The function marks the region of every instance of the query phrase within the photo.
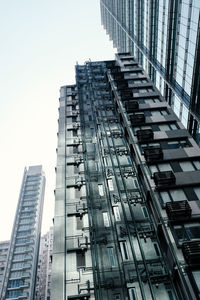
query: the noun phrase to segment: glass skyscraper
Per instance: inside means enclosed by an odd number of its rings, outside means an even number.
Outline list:
[[[51,300],[66,299],[81,300],[85,299],[108,300],[198,300],[200,293],[200,152],[199,147],[137,61],[129,53],[116,54],[116,61],[87,62],[83,65],[76,65],[76,85],[61,86],[59,104],[59,120],[56,177],[54,229],[54,238],[52,270]]]
[[[146,0],[100,0],[101,8],[102,23],[118,51],[121,52],[131,52],[142,66],[161,93],[172,107],[179,118],[199,144],[200,138],[200,94],[199,90],[200,82],[200,49],[199,28],[200,24],[199,20],[200,4],[200,0],[154,0],[150,1]]]
[[[19,299],[25,299],[30,300],[34,299],[36,275],[39,251],[40,234],[41,226],[43,204],[45,184],[45,177],[41,166],[31,166],[27,169],[25,168],[15,217],[12,233],[9,246],[9,249],[6,267],[2,284],[2,291],[0,297],[1,300],[10,299],[14,300]]]

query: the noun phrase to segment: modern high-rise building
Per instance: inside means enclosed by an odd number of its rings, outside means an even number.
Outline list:
[[[44,235],[41,237],[40,244],[39,257],[37,269],[37,279],[35,296],[35,300],[50,300],[50,294],[51,276],[52,260],[53,240],[53,227],[51,227],[49,231]]]
[[[76,65],[76,85],[62,86],[60,92],[59,122],[56,176],[53,260],[52,269],[51,300],[63,299],[80,300],[86,299],[107,300],[197,300],[200,296],[200,149],[144,70],[129,53],[116,54],[116,61],[87,62],[83,65]]]
[[[8,251],[9,247],[9,241],[2,241],[4,242],[0,242],[0,293],[1,295],[1,291],[2,283],[4,275],[5,269],[7,258]]]
[[[144,69],[161,93],[171,106],[184,125],[189,131],[199,144],[200,141],[200,95],[199,91],[200,87],[200,20],[200,0],[154,0],[150,1],[146,0],[100,0],[101,8],[102,23],[118,51],[121,52],[130,52]]]
[[[36,275],[39,251],[40,234],[41,226],[43,204],[45,184],[45,177],[41,166],[30,166],[27,171],[25,167],[17,208],[12,233],[10,241],[9,250],[5,274],[2,284],[2,292],[0,296],[1,300],[10,299],[25,299],[30,300],[34,299]]]

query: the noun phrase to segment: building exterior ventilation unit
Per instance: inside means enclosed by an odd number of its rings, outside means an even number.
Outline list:
[[[54,228],[54,237],[52,273],[51,300],[64,299],[133,300],[158,300],[199,299],[200,273],[200,254],[199,250],[200,232],[200,149],[143,69],[129,53],[116,54],[116,61],[87,62],[83,65],[76,65],[76,85],[69,85],[61,87],[59,114],[59,123],[57,155]],[[127,109],[133,101],[138,104],[135,111]],[[123,80],[123,85],[119,85],[117,80]]]

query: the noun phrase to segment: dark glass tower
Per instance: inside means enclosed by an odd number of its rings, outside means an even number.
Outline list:
[[[199,299],[200,270],[200,149],[139,64],[128,54],[117,54],[116,61],[86,62],[84,66],[76,65],[76,85],[65,86],[61,87],[57,159],[57,175],[55,195],[54,238],[52,275],[51,300],[63,299],[134,300],[167,300],[190,299],[195,300]]]
[[[44,174],[42,170],[42,166],[30,166],[27,171],[25,167],[16,213],[11,237],[9,247],[6,267],[2,284],[2,291],[0,297],[1,300],[10,299],[14,300],[21,299],[25,299],[30,300],[34,299],[36,275],[39,251],[40,234],[41,226],[43,203],[44,198],[45,178]]]
[[[101,13],[103,25],[119,52],[131,52],[143,67],[161,93],[171,106],[184,125],[198,142],[200,141],[200,95],[199,91],[200,79],[200,57],[199,22],[200,0],[154,0],[150,1],[146,0],[101,0]]]

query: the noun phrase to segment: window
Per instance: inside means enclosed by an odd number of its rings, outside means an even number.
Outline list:
[[[166,149],[174,149],[188,147],[189,145],[187,141],[185,140],[181,140],[179,141],[173,141],[166,143],[168,144],[168,148]]]
[[[194,270],[196,271],[192,271],[192,275],[198,289],[198,292],[200,292],[200,270]]]
[[[121,242],[120,243],[122,256],[123,260],[128,260],[129,258],[128,253],[127,246],[125,241]]]
[[[77,225],[77,230],[82,230],[83,226],[83,219],[79,217],[76,217]]]
[[[150,99],[146,99],[145,98],[144,103],[148,104],[151,103],[158,103],[162,101],[158,98],[154,98],[152,99],[151,97]]]
[[[114,191],[114,187],[112,178],[110,178],[107,180],[108,182],[109,191]]]
[[[162,131],[167,131],[174,130],[178,129],[178,126],[175,124],[162,124],[158,125],[158,126],[161,132]]]
[[[152,129],[151,126],[141,126],[139,127],[134,127],[132,128],[134,133],[135,136],[138,130],[143,130]]]
[[[111,247],[109,248],[108,249],[108,253],[111,267],[114,267],[115,266],[115,262],[114,257],[113,248]]]
[[[183,171],[194,171],[195,169],[194,164],[193,166],[192,162],[188,161],[183,161],[185,162],[181,162],[179,163],[181,168],[182,168]]]
[[[113,297],[116,297],[113,299],[117,300],[121,300],[121,295],[119,294],[117,294]]]
[[[200,187],[195,187],[194,190],[195,193],[199,200],[200,200]]]
[[[164,117],[164,115],[168,115],[168,111],[166,110],[151,110],[150,113],[151,116],[159,116],[163,115]]]
[[[130,300],[137,300],[138,299],[136,291],[136,288],[134,287],[132,288],[130,288],[129,291]]]
[[[161,164],[153,165],[149,166],[150,171],[152,175],[156,172],[172,171],[172,169],[170,163],[165,163]]]
[[[138,93],[141,93],[154,92],[154,91],[153,87],[149,87],[147,88],[137,88],[139,89],[134,92]]]
[[[117,221],[121,221],[120,212],[119,213],[119,208],[115,206],[116,207],[113,207],[114,214],[116,222]]]
[[[160,144],[158,143],[149,143],[147,144],[141,144],[140,147],[141,153],[144,154],[144,149],[149,148],[153,149],[154,148],[159,148],[160,146]]]
[[[103,185],[102,184],[98,184],[99,195],[102,196],[104,196]]]
[[[144,207],[141,207],[142,212],[145,218],[148,218],[148,213],[146,207],[142,206]]]
[[[193,163],[195,166],[196,170],[200,170],[200,161],[193,161]]]
[[[103,212],[103,219],[104,225],[105,227],[109,227],[110,225],[108,214],[108,212]]]
[[[77,268],[84,267],[85,267],[85,252],[83,251],[77,251],[76,254],[77,264]]]
[[[72,130],[73,132],[73,137],[75,137],[79,134],[77,134],[77,130]]]
[[[181,189],[173,189],[175,190],[161,191],[160,193],[160,197],[163,203],[176,201],[187,200],[187,198],[185,192]]]
[[[179,164],[183,171],[189,171],[200,170],[200,161],[195,160],[193,161],[184,161],[179,163]]]
[[[181,225],[177,225],[173,226],[173,230],[176,238],[177,238],[178,242],[188,241],[196,239],[199,239],[200,235],[200,223],[198,222],[196,223],[188,223]]]
[[[161,147],[163,149],[175,149],[187,147],[190,147],[190,145],[188,141],[186,140],[180,140],[178,141],[173,141],[165,142],[161,141],[160,143],[154,143],[142,144],[140,145],[141,153],[144,154],[144,149],[147,148],[154,148]]]

